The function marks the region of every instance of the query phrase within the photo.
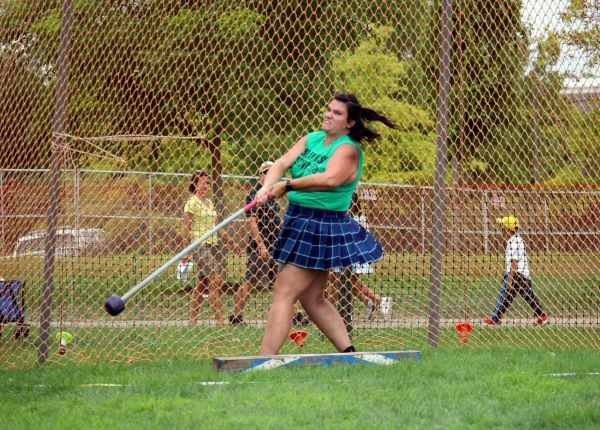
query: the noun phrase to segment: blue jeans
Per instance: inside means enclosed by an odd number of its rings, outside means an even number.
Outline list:
[[[523,297],[534,312],[539,317],[545,314],[540,304],[540,300],[534,292],[532,288],[532,283],[530,279],[516,273],[513,278],[513,287],[510,292],[507,285],[508,279],[508,274],[505,274],[503,278],[503,287],[501,291],[495,308],[491,318],[494,322],[498,322],[509,308],[516,295],[517,292]]]

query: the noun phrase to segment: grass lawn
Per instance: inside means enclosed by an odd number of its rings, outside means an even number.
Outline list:
[[[122,294],[163,262],[167,256],[125,256],[57,260],[52,314],[53,334],[63,327],[75,336],[66,356],[58,356],[56,340],[51,339],[49,362],[63,363],[68,366],[109,362],[113,364],[163,360],[197,360],[215,355],[237,355],[254,354],[258,351],[264,328],[262,324],[271,301],[271,292],[267,289],[252,295],[243,314],[249,325],[239,327],[205,326],[193,328],[187,326],[187,316],[190,300],[181,283],[175,279],[174,267],[127,302],[126,310],[116,318],[109,317],[103,310],[104,301],[113,293]],[[480,321],[492,311],[500,288],[498,261],[483,261],[493,257],[473,256],[460,259],[464,264],[454,264],[451,257],[447,263],[444,283],[441,289],[441,317],[445,323],[440,329],[439,346],[443,349],[463,349],[454,323],[468,321],[475,325],[466,349],[486,350],[501,349],[564,351],[573,350],[599,350],[600,280],[598,272],[600,253],[585,254],[540,254],[535,258],[549,263],[535,273],[534,286],[552,323],[543,327],[533,326],[533,314],[522,298],[517,298],[500,328],[483,327]],[[364,351],[428,348],[429,277],[427,256],[408,254],[388,255],[373,276],[363,277],[363,281],[381,295],[390,296],[394,303],[393,313],[386,322],[382,318],[366,322],[366,307],[354,299],[355,344]],[[41,258],[24,258],[1,261],[0,270],[7,278],[20,279],[19,273],[28,273],[25,295],[28,321],[33,324],[29,340],[16,342],[13,338],[14,327],[4,327],[4,338],[0,342],[0,369],[36,367],[42,285]],[[304,352],[331,352],[330,343],[311,324]],[[205,302],[199,316],[204,322],[213,317],[213,310]],[[232,313],[234,297],[230,294],[223,298],[225,315]],[[230,255],[229,267],[239,268],[244,266],[239,256]],[[229,283],[240,283],[242,274],[230,271]],[[295,353],[295,346],[288,341],[281,353]]]
[[[94,258],[58,258],[55,276],[53,314],[56,319],[75,320],[103,320],[106,316],[103,307],[104,301],[112,294],[122,295],[167,260],[171,256],[137,256],[123,255]],[[548,314],[555,317],[598,317],[600,313],[600,253],[592,253],[584,256],[576,254],[540,254],[536,256],[538,267],[533,277],[533,286]],[[457,262],[448,256],[441,293],[442,315],[447,318],[480,319],[492,311],[501,287],[503,265],[499,256],[476,255],[462,258]],[[413,254],[390,254],[378,265],[375,275],[362,276],[362,282],[380,295],[392,297],[396,315],[404,317],[427,317],[430,290],[429,257]],[[129,302],[126,313],[128,319],[162,319],[169,320],[185,318],[189,302],[188,297],[179,293],[185,285],[175,279],[175,268],[173,267],[143,289]],[[25,296],[27,312],[37,320],[42,299],[42,259],[38,257],[0,261],[0,273],[7,279],[22,279],[26,281]],[[271,299],[269,289],[255,295],[249,300],[245,314],[252,318],[264,318]],[[244,257],[229,254],[228,282],[233,285],[243,282]],[[531,317],[531,311],[522,299],[516,299],[510,314],[522,317]],[[232,294],[225,298],[226,313],[232,309]],[[364,313],[364,306],[357,302],[354,308]]]
[[[492,351],[471,350],[423,349],[423,360],[399,362],[388,367],[362,365],[327,367],[290,368],[259,372],[221,374],[212,370],[210,360],[161,361],[152,363],[49,366],[27,370],[5,370],[0,373],[0,403],[3,407],[2,427],[9,429],[110,428],[235,429],[242,428],[279,429],[283,428],[358,429],[408,428],[473,429],[507,428],[524,429],[594,429],[600,427],[600,366],[598,352],[586,351],[547,352],[500,349]]]

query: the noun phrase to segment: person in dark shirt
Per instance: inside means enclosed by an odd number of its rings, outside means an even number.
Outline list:
[[[276,276],[276,263],[272,257],[272,252],[279,233],[281,221],[279,204],[275,200],[271,200],[264,205],[257,207],[246,212],[247,221],[250,231],[251,239],[247,248],[247,257],[245,281],[238,289],[235,296],[235,303],[234,314],[229,316],[229,323],[234,324],[244,323],[243,312],[251,290],[260,286],[266,287],[272,285]],[[253,201],[257,191],[261,188],[268,170],[274,162],[266,161],[259,168],[259,183],[249,194],[246,200],[247,204]]]
[[[229,316],[229,322],[234,325],[244,323],[243,312],[251,291],[259,287],[265,288],[272,286],[275,280],[277,271],[277,264],[272,257],[272,253],[279,234],[281,221],[279,204],[274,199],[249,211],[246,215],[250,231],[251,239],[247,248],[247,257],[245,281],[238,289],[235,296],[234,314]],[[268,169],[273,165],[273,161],[265,161],[259,168],[259,182],[246,198],[246,205],[254,200],[256,193],[262,186]],[[294,317],[294,325],[308,325],[310,321],[305,314],[296,310]]]

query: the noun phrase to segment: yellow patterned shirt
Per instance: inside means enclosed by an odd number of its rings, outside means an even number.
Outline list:
[[[185,204],[184,212],[193,214],[193,218],[191,228],[191,235],[192,241],[195,241],[205,233],[215,227],[217,219],[217,213],[211,200],[207,199],[203,201],[195,195],[192,195]],[[215,245],[218,243],[217,234],[214,234],[203,243]]]

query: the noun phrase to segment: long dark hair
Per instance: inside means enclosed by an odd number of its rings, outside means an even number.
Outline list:
[[[364,122],[378,121],[393,129],[397,128],[395,124],[388,118],[372,109],[368,108],[362,107],[356,96],[349,93],[339,93],[332,98],[345,104],[348,112],[348,121],[354,121],[354,125],[350,129],[348,136],[359,143],[365,140],[369,142],[373,141],[378,138],[380,134],[366,126]]]
[[[197,171],[192,174],[191,181],[188,187],[188,189],[191,194],[195,194],[197,185],[200,178],[210,176],[207,174],[209,173],[204,170],[201,170]]]

